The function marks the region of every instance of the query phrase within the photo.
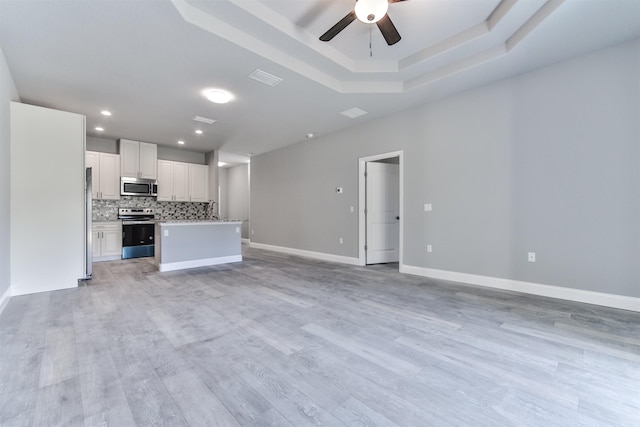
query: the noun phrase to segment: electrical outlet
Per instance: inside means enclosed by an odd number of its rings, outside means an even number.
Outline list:
[[[341,236],[339,239],[339,243],[342,244],[343,244],[343,239]]]
[[[529,252],[528,255],[528,261],[531,262],[536,262],[536,253],[534,252]]]
[[[432,246],[431,244],[427,244],[427,251],[428,253],[432,253]]]
[[[251,231],[252,236],[253,235],[255,234],[253,228]]]
[[[350,206],[350,212],[353,213],[354,213],[355,209],[354,210],[354,206]]]
[[[432,204],[429,203],[427,204],[428,203],[424,204],[424,210],[425,212],[432,211]]]

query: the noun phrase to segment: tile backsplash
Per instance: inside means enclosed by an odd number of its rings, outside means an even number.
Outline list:
[[[148,208],[155,208],[156,219],[167,220],[181,220],[204,219],[207,217],[208,202],[166,202],[162,201],[158,202],[154,197],[128,196],[122,196],[120,200],[92,200],[92,220],[96,222],[105,221],[114,221],[118,219],[118,207],[129,208],[135,207]]]

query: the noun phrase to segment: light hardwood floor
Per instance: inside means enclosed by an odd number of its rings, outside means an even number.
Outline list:
[[[471,287],[399,274],[396,266],[353,267],[246,248],[244,263],[165,273],[156,272],[149,258],[95,264],[94,278],[87,287],[11,298],[0,318],[0,426],[156,426],[267,426],[640,426],[640,313]]]

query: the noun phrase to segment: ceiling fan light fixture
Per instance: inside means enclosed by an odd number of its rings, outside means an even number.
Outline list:
[[[368,23],[375,23],[384,17],[387,12],[389,4],[388,5],[388,0],[358,0],[356,3],[354,8],[356,16],[361,22]]]

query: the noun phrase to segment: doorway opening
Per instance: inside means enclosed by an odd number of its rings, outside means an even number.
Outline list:
[[[403,257],[403,156],[402,150],[359,158],[359,265],[384,264],[388,263],[402,265]]]

